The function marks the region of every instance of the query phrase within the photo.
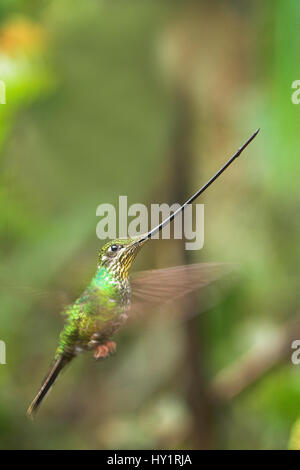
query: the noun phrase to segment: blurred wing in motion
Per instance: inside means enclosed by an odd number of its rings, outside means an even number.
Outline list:
[[[64,312],[65,307],[69,305],[71,301],[69,295],[65,291],[61,290],[47,290],[39,288],[33,287],[29,285],[22,284],[22,285],[9,282],[0,278],[0,293],[1,297],[5,296],[19,299],[22,304],[25,303],[28,305],[31,305],[36,303],[41,304],[45,304],[45,308],[51,311],[55,312],[60,311]]]
[[[163,269],[144,271],[136,274],[131,280],[132,300],[130,316],[140,316],[146,311],[155,307],[159,307],[169,302],[183,297],[193,291],[207,286],[227,274],[233,269],[230,266],[219,263],[203,263],[199,264],[185,265]]]

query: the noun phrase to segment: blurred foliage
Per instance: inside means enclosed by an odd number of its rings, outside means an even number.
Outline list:
[[[195,438],[195,429],[207,429],[207,423],[196,417],[185,387],[189,370],[186,353],[189,340],[186,325],[171,323],[160,318],[126,328],[118,336],[118,354],[98,364],[88,355],[80,356],[58,382],[35,422],[28,421],[25,411],[51,361],[62,324],[59,314],[62,305],[75,299],[92,276],[100,243],[96,236],[96,207],[104,201],[117,205],[119,195],[128,195],[129,202],[152,203],[170,199],[175,184],[172,179],[174,134],[183,100],[192,124],[186,143],[191,153],[187,196],[213,173],[258,126],[262,132],[236,165],[202,198],[205,205],[205,245],[203,251],[192,254],[192,261],[222,261],[238,264],[235,280],[215,288],[211,308],[193,321],[199,344],[199,366],[206,385],[223,369],[261,343],[272,343],[273,333],[299,312],[299,173],[298,142],[299,108],[291,102],[291,83],[299,77],[298,3],[291,0],[267,2],[225,1],[196,2],[190,1],[115,2],[88,0],[3,0],[0,4],[0,79],[6,81],[7,104],[0,106],[0,201],[1,299],[0,338],[7,343],[7,365],[0,365],[0,448],[81,448],[182,448],[201,447],[200,437]],[[299,448],[299,425],[300,369],[287,358],[244,393],[213,411],[210,441],[212,448]],[[152,242],[136,260],[135,269],[169,266],[182,261],[181,245],[174,241]]]

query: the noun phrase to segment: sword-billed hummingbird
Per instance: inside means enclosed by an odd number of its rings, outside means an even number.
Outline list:
[[[99,254],[96,272],[89,285],[78,299],[63,311],[67,318],[66,323],[59,337],[59,342],[53,363],[36,396],[28,409],[28,415],[32,417],[55,381],[61,370],[74,358],[81,352],[93,350],[95,359],[106,358],[117,349],[112,337],[124,323],[136,307],[143,308],[143,303],[141,299],[160,305],[168,300],[175,299],[211,282],[219,276],[219,265],[214,263],[197,264],[157,270],[140,273],[135,279],[129,280],[129,270],[133,261],[141,247],[166,225],[170,222],[212,184],[241,153],[258,134],[259,128],[220,169],[213,177],[179,208],[152,230],[140,237],[114,240],[105,244]]]

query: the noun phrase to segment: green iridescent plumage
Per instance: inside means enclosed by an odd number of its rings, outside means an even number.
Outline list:
[[[103,340],[108,339],[111,335],[126,307],[126,300],[129,299],[129,287],[126,280],[121,280],[114,274],[105,267],[100,266],[90,284],[80,297],[75,303],[67,308],[64,313],[67,317],[66,325],[60,335],[59,345],[56,354],[56,359],[60,354],[73,355],[81,349],[89,349],[89,345],[92,335],[97,332],[102,336]]]

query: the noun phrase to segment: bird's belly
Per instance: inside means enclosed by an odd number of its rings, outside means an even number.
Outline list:
[[[113,336],[116,332],[126,321],[128,317],[128,310],[127,306],[118,306],[116,302],[111,302],[111,308],[106,309],[102,307],[100,308],[87,318],[83,319],[81,327],[81,337],[83,340],[78,346],[79,348],[83,347],[84,348],[91,349],[97,345],[95,344],[100,344]]]

